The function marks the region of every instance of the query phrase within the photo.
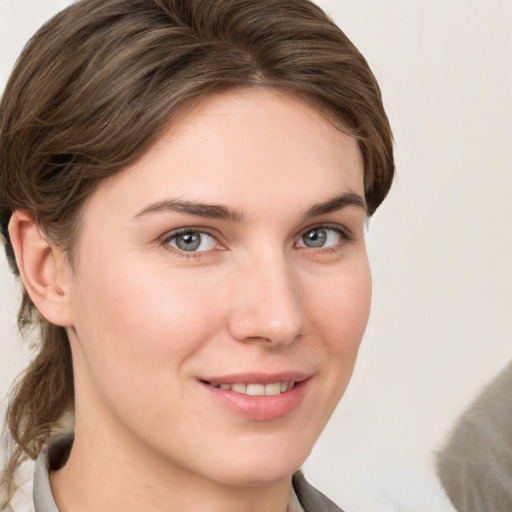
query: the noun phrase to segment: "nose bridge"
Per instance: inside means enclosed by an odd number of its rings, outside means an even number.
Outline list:
[[[304,328],[304,318],[299,290],[299,284],[292,265],[280,249],[274,248],[264,252],[260,251],[247,261],[240,269],[240,274],[236,282],[236,298],[234,308],[232,312],[231,331],[233,336],[240,341],[262,340],[273,345],[285,345],[291,343],[301,334]]]

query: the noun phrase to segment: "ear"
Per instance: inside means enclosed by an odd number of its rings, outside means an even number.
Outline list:
[[[16,210],[12,215],[9,225],[9,233],[21,279],[32,301],[43,317],[50,322],[59,326],[68,327],[72,325],[70,294],[70,287],[72,279],[71,268],[66,254],[52,245],[31,216],[24,211]]]

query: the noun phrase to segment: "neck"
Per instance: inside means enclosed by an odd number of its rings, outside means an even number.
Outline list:
[[[286,512],[291,478],[272,483],[244,485],[222,482],[194,473],[187,468],[174,463],[139,447],[135,448],[119,438],[108,439],[97,435],[93,438],[78,429],[69,459],[64,467],[50,474],[50,480],[57,507],[62,511],[84,512],[92,510],[99,512],[115,510],[133,511],[148,510],[155,512],[173,511],[188,512]]]

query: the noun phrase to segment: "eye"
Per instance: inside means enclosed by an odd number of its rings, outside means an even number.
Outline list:
[[[214,237],[207,233],[195,230],[187,230],[175,233],[166,238],[164,242],[174,248],[184,252],[204,252],[213,250],[218,244]]]
[[[318,248],[323,248],[338,245],[345,237],[341,231],[342,230],[328,227],[315,227],[304,232],[297,243],[297,247]]]

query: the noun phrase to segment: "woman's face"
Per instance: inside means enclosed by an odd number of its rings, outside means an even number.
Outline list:
[[[305,460],[348,384],[369,313],[371,282],[364,237],[363,164],[357,141],[334,128],[317,111],[295,95],[255,88],[210,96],[169,129],[143,158],[120,174],[104,182],[84,206],[74,274],[70,281],[73,328],[69,329],[73,350],[76,392],[76,436],[87,435],[90,443],[105,443],[112,458],[118,450],[148,468],[157,463],[175,472],[222,483],[264,484],[289,477]]]

